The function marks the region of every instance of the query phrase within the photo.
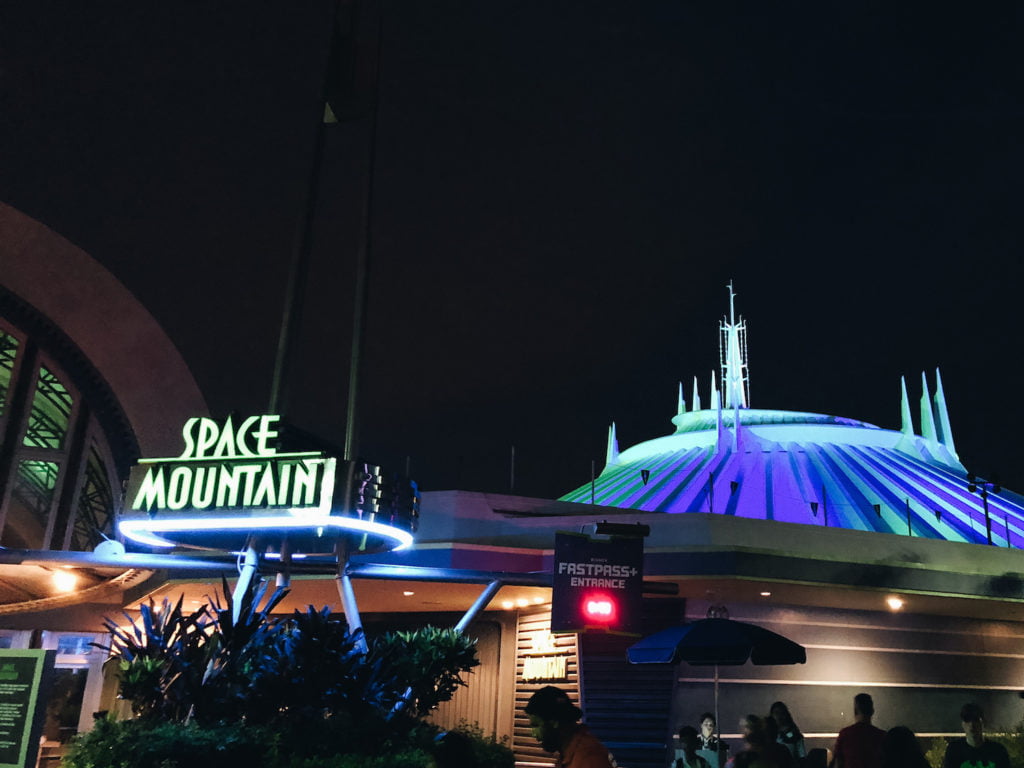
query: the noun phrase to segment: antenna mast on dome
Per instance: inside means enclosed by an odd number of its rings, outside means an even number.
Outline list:
[[[747,348],[746,325],[742,318],[737,322],[735,315],[735,296],[732,281],[728,284],[730,303],[729,317],[720,323],[720,358],[722,387],[725,398],[724,408],[749,408],[749,377],[747,359]]]

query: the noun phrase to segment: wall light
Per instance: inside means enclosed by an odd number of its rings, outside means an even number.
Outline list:
[[[891,596],[886,599],[887,604],[892,611],[898,611],[902,609],[904,605],[904,600],[900,598],[895,596]]]
[[[412,596],[416,593],[415,592],[406,590],[407,591],[403,591],[403,595],[407,597]]]

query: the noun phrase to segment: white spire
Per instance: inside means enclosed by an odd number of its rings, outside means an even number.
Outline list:
[[[728,285],[730,301],[729,318],[720,322],[720,356],[722,388],[726,408],[748,408],[749,382],[746,354],[746,325],[742,318],[737,322],[735,314],[735,296],[731,280]]]
[[[942,382],[940,372],[936,367],[936,391],[933,398],[935,416],[939,432],[939,440],[955,457],[956,454]]]
[[[698,411],[702,410],[701,403],[698,386],[697,378],[698,377],[694,376],[693,385],[693,390],[692,407],[693,411]]]
[[[613,421],[608,431],[608,441],[606,455],[606,466],[612,465],[618,461],[619,453],[619,449],[616,434],[616,425]]]
[[[720,408],[720,395],[716,381],[715,372],[711,371],[711,398],[710,409],[715,410]]]
[[[932,409],[931,399],[925,373],[922,371],[922,394],[920,403],[921,419],[921,435],[925,438],[932,441],[937,441],[936,427]]]
[[[913,425],[911,412],[907,390],[905,376],[901,376],[901,431],[904,435],[913,436]]]
[[[677,415],[681,415],[686,412],[684,396],[683,389],[681,382],[679,382],[678,390],[677,411]]]

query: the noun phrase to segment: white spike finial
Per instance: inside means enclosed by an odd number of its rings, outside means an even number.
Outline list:
[[[924,371],[921,375],[922,383],[922,394],[920,402],[921,422],[921,435],[925,438],[932,441],[937,441],[937,437],[935,424],[927,380]]]
[[[615,422],[612,422],[608,432],[608,441],[606,455],[606,466],[612,465],[618,461],[619,453]]]
[[[702,410],[697,378],[698,377],[694,376],[693,385],[693,392],[692,405],[693,411],[698,411]]]
[[[913,436],[913,424],[906,384],[905,377],[901,375],[901,431],[904,435]]]
[[[742,318],[737,322],[735,314],[735,294],[731,280],[728,285],[730,306],[729,318],[720,322],[720,357],[722,389],[726,407],[733,408],[747,408],[749,404],[749,380],[746,353],[746,325]]]
[[[716,375],[713,370],[711,373],[711,400],[710,407],[712,410],[716,410],[720,408],[720,395],[716,381]]]
[[[685,402],[682,384],[679,382],[678,388],[677,411],[677,415],[683,415],[686,411],[685,406]]]
[[[939,438],[941,443],[956,457],[956,454],[942,382],[940,372],[936,367],[936,391],[933,398],[935,415],[939,432]]]

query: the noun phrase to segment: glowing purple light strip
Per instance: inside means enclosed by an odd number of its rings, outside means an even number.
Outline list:
[[[399,545],[392,551],[399,551],[412,545],[413,536],[406,531],[380,523],[327,515],[307,516],[300,517],[267,516],[255,517],[245,517],[173,518],[121,520],[118,528],[124,536],[145,545],[164,548],[177,546],[173,543],[155,534],[189,531],[216,531],[229,532],[262,529],[337,528],[355,532],[372,534],[390,539]]]

